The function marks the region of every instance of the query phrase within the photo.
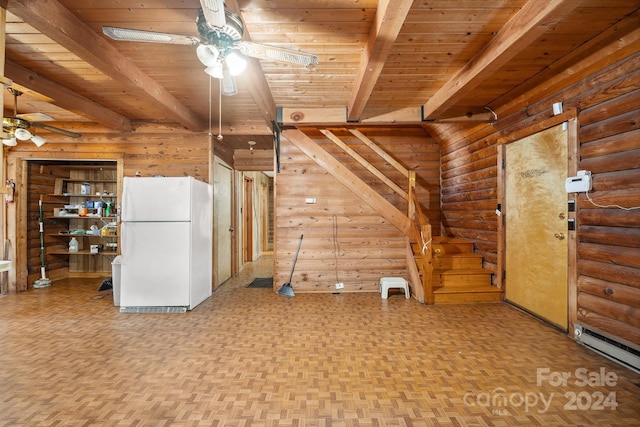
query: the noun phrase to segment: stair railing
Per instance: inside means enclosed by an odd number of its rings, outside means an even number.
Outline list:
[[[407,239],[411,254],[407,256],[407,267],[412,281],[416,287],[422,287],[414,290],[417,299],[428,304],[433,304],[434,298],[432,290],[432,270],[433,272],[431,245],[431,226],[428,219],[423,213],[415,191],[416,176],[414,171],[407,169],[390,155],[359,131],[353,128],[348,131],[408,179],[408,190],[406,191],[395,183],[333,133],[325,128],[319,131],[371,173],[392,189],[396,193],[407,200],[407,217],[409,226],[404,228]],[[417,265],[416,257],[419,257],[422,265],[421,272]]]
[[[434,304],[434,298],[432,284],[432,275],[433,271],[432,254],[431,246],[432,238],[431,226],[428,219],[423,212],[415,191],[415,171],[409,171],[409,179],[407,203],[408,202],[407,214],[413,225],[417,239],[417,245],[414,246],[414,256],[421,259],[422,266],[421,277],[425,304]]]

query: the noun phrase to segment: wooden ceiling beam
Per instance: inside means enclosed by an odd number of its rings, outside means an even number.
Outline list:
[[[30,25],[102,72],[125,86],[126,90],[137,96],[170,113],[178,123],[193,131],[199,132],[206,128],[204,120],[183,104],[158,83],[141,70],[107,41],[67,9],[55,0],[44,1],[36,0],[13,0],[10,5],[10,11]]]
[[[529,0],[502,28],[488,44],[482,49],[426,102],[423,107],[424,116],[428,121],[435,120],[469,93],[511,59],[544,33],[552,25],[556,23],[580,3],[573,0],[551,0],[547,1]]]
[[[303,125],[308,126],[318,125],[325,126],[350,124],[357,125],[408,125],[413,124],[418,125],[422,124],[426,121],[423,116],[421,107],[413,107],[401,109],[374,116],[355,122],[348,120],[346,108],[342,107],[310,108],[290,108],[282,107],[278,109],[278,122],[284,126],[299,126]],[[436,123],[461,123],[484,122],[494,122],[497,118],[495,114],[491,112],[485,113],[469,114],[462,116],[450,117],[429,121]]]
[[[132,130],[131,121],[127,118],[119,114],[40,75],[7,60],[5,66],[5,76],[11,79],[16,84],[26,89],[21,91],[26,93],[35,92],[36,97],[39,95],[47,98],[47,102],[74,113],[88,118],[93,121],[109,128],[122,132],[129,132]]]
[[[358,75],[348,103],[348,120],[353,121],[358,120],[362,114],[385,64],[387,58],[394,44],[413,2],[412,0],[380,0],[364,54],[361,61]]]
[[[244,73],[245,75],[243,81],[248,87],[249,92],[260,112],[261,116],[270,127],[271,121],[276,120],[276,104],[259,61],[255,58],[251,58],[247,68]],[[241,16],[240,8],[237,0],[226,0],[225,3],[227,8],[231,11]],[[247,41],[251,41],[249,30],[245,25],[244,30],[243,40]]]

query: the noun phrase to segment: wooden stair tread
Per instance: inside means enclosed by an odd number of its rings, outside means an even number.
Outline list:
[[[483,256],[482,254],[472,253],[468,252],[470,253],[447,253],[435,255],[434,254],[433,259],[444,258],[482,258]]]
[[[432,238],[432,242],[435,243],[473,243],[470,241],[465,239],[443,236],[433,236]]]
[[[441,287],[433,289],[433,293],[443,294],[456,293],[454,294],[465,293],[494,293],[500,293],[502,290],[494,286],[490,286],[485,286],[459,287]]]
[[[485,269],[434,269],[433,272],[434,275],[438,274],[443,275],[465,275],[482,274],[491,275],[492,271]]]

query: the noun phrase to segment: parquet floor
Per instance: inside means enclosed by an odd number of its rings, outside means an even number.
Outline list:
[[[183,314],[121,314],[105,292],[98,292],[99,281],[54,282],[53,287],[0,297],[0,426],[415,426],[640,426],[640,376],[580,347],[564,335],[505,304],[436,306],[426,307],[397,293],[382,301],[378,294],[299,294],[290,299],[265,289],[245,288],[254,277],[270,276],[271,257],[264,257],[191,312]],[[562,385],[561,372],[570,375]]]

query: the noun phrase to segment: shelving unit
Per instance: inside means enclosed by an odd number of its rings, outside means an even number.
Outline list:
[[[68,258],[69,269],[69,277],[107,277],[111,275],[111,263],[118,254],[119,242],[117,220],[118,205],[116,172],[115,168],[88,168],[70,169],[70,178],[56,178],[53,193],[47,195],[45,218],[51,226],[51,232],[45,232],[46,241],[45,250],[47,255]],[[69,242],[74,236],[78,242],[78,252],[69,252]],[[111,212],[107,214],[107,204]]]

